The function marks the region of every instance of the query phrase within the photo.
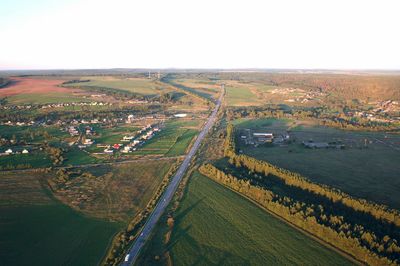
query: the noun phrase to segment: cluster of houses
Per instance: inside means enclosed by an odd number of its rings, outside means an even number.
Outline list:
[[[119,151],[123,153],[129,153],[135,151],[139,145],[143,145],[146,141],[147,140],[151,139],[155,134],[161,130],[159,127],[153,126],[149,124],[145,126],[140,130],[137,133],[138,136],[128,135],[129,136],[124,136],[120,141],[124,143],[120,143],[112,145],[106,145],[98,144],[97,147],[103,147],[105,148],[103,152],[106,154],[112,154],[115,152]]]
[[[16,122],[8,121],[4,123],[2,123],[2,125],[15,126],[25,126],[29,125],[31,126],[37,124],[37,123],[33,121],[27,122]]]
[[[312,149],[316,149],[331,148],[341,149],[345,148],[345,145],[340,143],[336,143],[320,142],[315,142],[311,140],[307,141],[303,141],[302,144],[304,147]]]
[[[29,154],[29,151],[26,149],[21,150],[23,151],[14,151],[10,148],[6,150],[2,153],[0,153],[1,156],[7,155],[18,154]]]
[[[241,134],[241,138],[247,146],[248,145],[257,145],[269,143],[276,144],[281,144],[288,141],[290,137],[288,133],[282,134],[274,134],[270,132],[253,132],[252,134],[250,130],[245,130],[248,132],[245,134]]]
[[[91,102],[80,102],[60,103],[45,104],[31,105],[1,105],[0,108],[4,110],[27,110],[37,108],[43,109],[56,108],[74,106],[99,106],[112,105],[112,103],[106,102],[102,102],[95,101]]]
[[[77,127],[75,126],[70,126],[68,127],[67,127],[66,131],[72,136],[76,136],[80,135],[80,133]],[[89,126],[85,127],[85,128],[83,133],[90,136],[90,135],[94,135],[94,131],[92,127]]]

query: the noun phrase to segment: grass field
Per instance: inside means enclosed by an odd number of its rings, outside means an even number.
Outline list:
[[[256,106],[261,104],[262,103],[257,97],[247,86],[240,86],[227,84],[225,87],[226,91],[226,96],[225,98],[229,106]]]
[[[56,92],[51,92],[47,93],[34,93],[20,94],[8,97],[7,100],[12,103],[17,105],[20,104],[38,104],[59,103],[83,102],[88,102],[88,99],[86,99],[82,97],[76,96],[72,94]]]
[[[111,239],[122,225],[87,217],[80,214],[51,197],[49,192],[40,182],[44,177],[39,174],[22,174],[0,173],[0,261],[2,265],[96,265],[102,257]]]
[[[36,151],[29,154],[17,154],[4,156],[0,156],[0,166],[1,166],[5,168],[11,168],[16,167],[19,165],[26,165],[24,166],[30,165],[31,168],[35,168],[48,167],[52,165],[52,163],[49,157],[43,152],[40,151]],[[26,168],[28,167],[24,167],[22,168]]]
[[[18,126],[0,125],[0,136],[10,139],[14,136],[19,140],[24,140],[30,143],[35,143],[43,141],[44,137],[42,133],[47,132],[51,137],[62,138],[69,136],[66,132],[61,131],[58,126],[35,127],[37,126]],[[30,137],[32,133],[33,138]]]
[[[89,79],[89,82],[74,83],[67,85],[70,86],[94,86],[110,88],[124,90],[135,93],[143,95],[154,95],[159,94],[163,92],[167,92],[172,91],[166,87],[162,86],[154,81],[150,79],[142,78],[122,78],[109,76],[105,77],[95,77],[91,76],[89,77],[82,77],[82,81],[83,80]]]
[[[160,161],[136,162],[110,166],[104,166],[92,167],[82,170],[85,172],[89,172],[95,175],[89,177],[81,176],[71,178],[69,182],[55,191],[56,197],[66,204],[71,206],[92,217],[103,218],[123,222],[127,222],[145,207],[159,186],[163,178],[175,160],[160,160]]]
[[[168,248],[174,265],[311,265],[346,265],[351,264],[339,255],[328,249],[282,222],[242,197],[207,178],[195,172],[191,178],[181,204],[175,216],[174,228]]]
[[[207,82],[202,80],[190,79],[176,79],[178,80],[174,80],[174,83],[184,86],[187,90],[187,88],[191,88],[193,93],[197,94],[202,97],[209,99],[217,99],[219,95],[220,90],[220,86],[214,83]]]
[[[161,155],[174,156],[183,155],[194,136],[197,134],[200,120],[183,121],[176,120],[167,122],[164,128],[151,139],[149,140],[141,147],[136,151],[132,154],[139,155],[150,154]]]
[[[84,151],[77,148],[73,148],[65,154],[65,158],[64,165],[75,165],[90,164],[97,163],[101,162],[101,160],[91,156],[90,155],[89,153]]]
[[[236,122],[238,128],[256,128],[260,131],[271,132],[285,132],[290,127],[291,139],[296,141],[287,145],[261,146],[257,147],[247,146],[239,142],[240,149],[246,154],[270,162],[279,166],[302,174],[312,180],[321,183],[327,184],[340,189],[354,196],[368,199],[400,210],[400,179],[398,175],[400,168],[398,161],[400,150],[400,136],[388,135],[384,133],[358,132],[346,131],[313,125],[308,123],[294,123],[289,120],[278,120],[264,119],[262,120],[240,120]],[[308,149],[303,147],[300,142],[310,140],[327,142],[334,141],[340,141],[346,145],[346,149]],[[365,140],[368,141],[365,147]]]

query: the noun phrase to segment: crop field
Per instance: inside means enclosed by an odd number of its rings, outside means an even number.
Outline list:
[[[163,86],[154,81],[150,79],[142,78],[122,78],[109,76],[107,77],[95,77],[89,76],[91,77],[82,77],[82,81],[88,79],[91,81],[87,82],[73,83],[66,86],[78,87],[81,86],[93,86],[110,88],[124,90],[135,93],[143,95],[154,95],[159,94],[163,92],[168,92],[172,91],[166,86]]]
[[[246,145],[238,140],[238,145],[244,153],[292,171],[297,172],[316,182],[331,185],[351,195],[363,198],[395,208],[400,209],[400,196],[398,192],[400,188],[400,179],[398,175],[400,168],[398,161],[400,150],[400,136],[376,132],[359,132],[347,131],[314,125],[306,121],[295,122],[288,120],[260,119],[262,120],[236,120],[237,128],[251,128],[261,132],[282,133],[288,131],[292,142],[281,145],[272,145],[255,147],[251,145]],[[310,140],[317,142],[336,142],[345,144],[345,149],[311,149],[303,147],[301,143]]]
[[[50,158],[43,152],[41,151],[34,151],[36,152],[32,152],[29,154],[16,154],[10,155],[0,156],[0,169],[12,169],[20,167],[23,168],[37,168],[48,167],[52,165]],[[0,152],[4,152],[1,148]]]
[[[88,164],[99,163],[102,161],[92,156],[91,156],[89,152],[84,151],[77,148],[74,148],[70,150],[65,154],[66,159],[65,157],[64,165],[77,165]]]
[[[17,77],[11,79],[13,80],[12,84],[0,90],[0,98],[7,97],[7,101],[14,104],[23,104],[34,103],[41,104],[48,103],[71,102],[77,102],[86,101],[81,94],[83,92],[77,89],[72,89],[64,88],[59,86],[64,80],[48,79],[26,78],[17,78]]]
[[[105,252],[109,242],[121,226],[117,223],[100,220],[84,216],[55,200],[51,195],[43,181],[47,177],[37,173],[24,174],[12,173],[0,173],[0,180],[0,230],[0,260],[3,265],[94,265],[98,263]]]
[[[233,84],[228,83],[225,87],[226,91],[226,100],[228,105],[231,106],[256,106],[262,104],[262,101],[252,92],[248,86],[242,85],[238,85],[237,83],[233,83]]]
[[[139,155],[150,154],[159,155],[174,156],[183,155],[195,135],[197,134],[200,120],[192,121],[173,121],[167,122],[164,128],[135,152],[133,154]]]
[[[139,130],[139,128],[135,126],[127,125],[129,126],[119,126],[111,128],[98,127],[98,126],[93,127],[93,128],[97,134],[96,136],[93,136],[93,138],[96,142],[96,143],[112,145],[112,144],[121,143],[121,139],[126,135],[135,135],[137,130]]]
[[[170,241],[167,247],[174,265],[286,265],[290,264],[307,265],[346,265],[351,264],[339,255],[275,218],[246,199],[209,179],[195,172],[190,179],[185,195],[175,216],[174,227]]]
[[[176,83],[193,89],[194,89],[200,93],[204,97],[210,99],[217,99],[219,95],[220,89],[220,85],[216,84],[214,83],[216,82],[209,82],[201,80],[191,79],[178,79],[173,81]]]
[[[0,125],[0,136],[2,137],[11,138],[15,136],[17,140],[23,140],[28,143],[36,143],[40,142],[44,140],[46,135],[51,138],[55,137],[56,138],[64,138],[70,136],[65,132],[61,131],[57,126],[36,127],[26,126],[18,126]]]

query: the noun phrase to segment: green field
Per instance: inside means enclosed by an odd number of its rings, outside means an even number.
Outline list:
[[[11,174],[1,173],[0,178],[0,261],[2,265],[96,265],[101,259],[105,252],[110,240],[122,225],[114,223],[87,217],[80,214],[59,202],[50,196],[49,191],[42,186],[40,181],[43,177],[38,174]]]
[[[73,148],[65,154],[65,158],[64,165],[74,165],[89,164],[98,163],[101,161],[100,160],[94,157],[90,156],[90,154],[89,153],[84,151],[77,148]]]
[[[111,128],[105,128],[97,126],[92,127],[97,134],[98,135],[91,138],[97,142],[94,144],[105,144],[112,145],[117,143],[121,143],[121,141],[125,135],[136,135],[136,131],[140,128],[129,125],[125,126],[118,126]]]
[[[199,124],[199,120],[183,121],[176,120],[167,122],[164,128],[162,128],[161,132],[156,133],[154,137],[146,142],[145,144],[132,154],[141,155],[150,154],[159,155],[176,156],[184,154],[188,146],[198,131],[196,128]]]
[[[196,136],[197,132],[196,130],[191,129],[187,129],[183,134],[178,137],[175,143],[168,151],[165,155],[168,156],[176,156],[185,154],[185,152],[187,148],[191,142],[194,137]]]
[[[173,80],[170,84],[180,89],[196,95],[206,99],[215,99],[218,97],[217,90],[211,86],[207,85],[208,84],[203,84],[199,81],[193,80],[181,79],[179,80]]]
[[[63,138],[69,136],[66,132],[61,131],[59,127],[55,126],[45,126],[47,127],[39,126],[18,126],[0,125],[0,136],[10,139],[14,136],[19,140],[23,140],[30,143],[34,143],[41,142],[45,139],[43,135],[46,132],[50,137]]]
[[[82,80],[89,79],[89,82],[83,82],[77,83],[67,84],[67,86],[86,86],[103,87],[123,90],[143,95],[154,95],[159,94],[162,92],[167,92],[172,91],[158,84],[154,81],[150,79],[142,78],[130,78],[106,77],[95,77],[91,76],[86,78],[82,76]]]
[[[227,85],[226,87],[225,85],[226,93],[226,98],[225,96],[228,105],[233,106],[247,106],[260,105],[260,101],[258,100],[256,95],[251,92],[248,88],[244,86],[239,86],[241,87]]]
[[[14,104],[41,104],[60,103],[83,102],[88,102],[88,99],[86,99],[82,97],[75,96],[72,94],[68,94],[56,92],[49,92],[45,93],[27,93],[15,95],[11,96],[7,98],[8,101]]]
[[[175,217],[175,225],[168,248],[174,265],[290,265],[294,264],[301,265],[346,265],[350,263],[339,255],[306,236],[272,216],[242,197],[207,178],[195,172],[191,178],[184,197]]]
[[[398,175],[400,170],[399,159],[399,152],[396,148],[400,140],[400,136],[388,135],[384,133],[358,132],[346,131],[308,124],[292,125],[293,121],[287,120],[261,119],[263,120],[236,120],[237,128],[252,128],[258,131],[275,132],[285,132],[290,127],[291,139],[296,142],[287,145],[261,146],[257,147],[247,146],[239,142],[240,149],[246,154],[272,163],[279,166],[302,174],[310,179],[319,183],[327,184],[340,189],[353,196],[364,198],[395,208],[400,209],[400,196],[398,192],[400,187],[400,179]],[[302,146],[300,142],[311,140],[317,141],[340,141],[346,145],[346,149],[308,149]],[[364,144],[367,138],[367,145]]]
[[[35,168],[48,167],[52,165],[52,163],[49,157],[43,152],[41,152],[37,151],[29,154],[16,154],[4,156],[0,156],[0,166],[4,167],[5,168],[9,168],[18,167],[18,165],[24,165],[26,166],[22,168]],[[29,165],[31,167],[25,167]]]

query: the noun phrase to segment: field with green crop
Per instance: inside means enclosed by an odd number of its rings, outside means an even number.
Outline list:
[[[146,142],[146,143],[135,152],[133,154],[139,155],[150,154],[161,155],[174,156],[183,155],[193,138],[197,133],[200,120],[183,121],[176,120],[167,122],[164,128],[162,128],[161,132],[156,133],[154,137]]]
[[[214,82],[210,82],[205,80],[187,79],[177,79],[173,81],[175,82],[174,83],[184,86],[186,88],[190,88],[194,90],[192,92],[197,94],[202,97],[209,99],[217,99],[219,95],[220,89],[220,85],[219,85]]]
[[[89,82],[84,82],[67,84],[67,86],[77,87],[82,86],[89,86],[110,88],[124,90],[142,95],[154,95],[159,94],[163,92],[167,92],[172,91],[166,87],[168,86],[163,86],[150,79],[144,78],[125,78],[106,76],[108,77],[95,77],[92,76],[88,77],[83,77],[80,79],[84,80],[89,79]]]
[[[94,126],[93,128],[97,135],[92,137],[96,142],[98,144],[103,144],[112,145],[118,143],[120,143],[124,136],[131,135],[136,135],[136,132],[140,129],[136,126],[133,126],[128,124],[128,125],[119,126],[104,128],[105,127]]]
[[[228,84],[225,86],[226,92],[226,100],[228,105],[233,106],[256,106],[261,104],[261,102],[253,92],[246,86],[237,86],[237,84]]]
[[[400,149],[400,136],[376,132],[357,132],[340,130],[311,124],[306,121],[277,120],[273,119],[262,119],[260,120],[237,120],[235,123],[238,129],[243,128],[254,129],[259,132],[285,133],[288,129],[291,141],[283,145],[262,146],[244,145],[243,141],[238,141],[239,147],[244,153],[301,174],[316,182],[326,184],[338,188],[351,195],[371,200],[400,210],[400,196],[397,192],[400,187],[400,179],[398,175],[400,168],[398,161]],[[345,149],[310,149],[303,147],[301,143],[310,140],[317,142],[336,142],[345,144]]]
[[[99,163],[102,161],[92,156],[91,156],[89,152],[76,148],[72,148],[67,152],[65,154],[65,158],[64,165],[77,165],[88,164]]]
[[[209,179],[195,172],[191,178],[180,206],[176,214],[173,232],[169,243],[167,247],[174,265],[288,265],[292,264],[303,265],[346,265],[351,264],[339,255],[275,218],[246,199]],[[153,254],[150,249],[147,254]]]
[[[17,154],[2,156],[0,156],[0,169],[29,168],[37,168],[48,167],[52,165],[51,161],[48,155],[41,151],[35,151],[28,154]]]
[[[50,92],[46,93],[41,93],[43,94],[36,93],[32,93],[20,94],[8,97],[7,100],[12,103],[16,105],[21,104],[41,104],[60,103],[83,102],[88,102],[89,100],[85,98],[73,95],[72,93],[70,94],[63,93],[57,92]]]
[[[84,216],[55,200],[46,187],[43,174],[27,173],[18,174],[6,173],[0,173],[0,262],[5,265],[95,265],[100,261],[105,252],[110,240],[122,225],[115,223]]]

